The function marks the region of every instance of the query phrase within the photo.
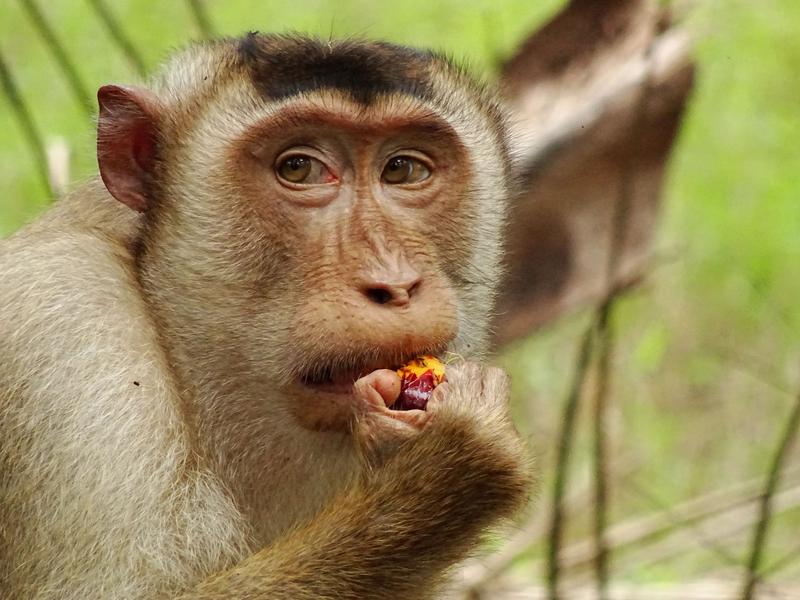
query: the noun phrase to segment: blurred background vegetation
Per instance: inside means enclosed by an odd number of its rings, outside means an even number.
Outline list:
[[[612,376],[612,449],[611,523],[663,511],[695,496],[764,475],[800,390],[800,54],[800,3],[795,0],[698,0],[685,16],[696,40],[697,82],[669,169],[657,251],[669,258],[618,304],[613,321],[616,340]],[[411,0],[382,3],[360,0],[288,2],[230,0],[204,3],[215,33],[235,35],[248,30],[310,32],[323,36],[363,36],[446,50],[488,79],[526,36],[564,4],[563,0]],[[75,96],[33,26],[24,1],[4,0],[0,4],[0,50],[44,139],[65,138],[71,150],[71,180],[76,184],[95,172],[93,120]],[[568,388],[587,315],[575,313],[507,349],[498,360],[512,372],[519,420],[544,471],[540,504],[547,505],[560,410]],[[682,527],[686,542],[660,554],[639,544],[613,554],[614,578],[643,582],[739,577],[753,529],[733,527],[717,537]],[[141,79],[135,66],[118,50],[88,0],[38,3],[77,66],[78,74],[89,92],[107,82],[134,83]],[[0,100],[0,236],[8,235],[45,208],[50,198],[6,97]],[[150,71],[171,51],[202,33],[188,1],[117,0],[106,2]],[[800,508],[796,503],[773,521],[764,565],[772,565],[769,582],[800,581]],[[587,406],[571,463],[575,488],[590,478],[589,410]],[[590,529],[588,499],[569,522],[568,539],[580,540]],[[800,468],[800,447],[792,447],[788,462]],[[534,543],[526,558],[542,558],[543,544]],[[799,473],[788,469],[785,483],[800,482]],[[531,560],[522,560],[517,572],[527,571]]]

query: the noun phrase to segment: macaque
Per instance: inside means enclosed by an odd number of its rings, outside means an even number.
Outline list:
[[[147,87],[101,86],[97,138],[99,175],[62,199],[43,216],[0,244],[0,598],[16,599],[424,599],[438,596],[450,567],[474,549],[487,529],[518,512],[528,497],[531,477],[527,453],[508,416],[506,375],[484,364],[493,297],[501,274],[501,235],[510,189],[510,163],[503,109],[492,94],[436,53],[379,43],[253,34],[193,46],[170,59]],[[401,383],[396,369],[418,355],[459,356],[423,409],[394,410]]]

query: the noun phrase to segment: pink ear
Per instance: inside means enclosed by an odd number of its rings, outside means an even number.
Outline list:
[[[124,86],[106,85],[98,90],[99,113],[98,126],[97,151],[100,174],[107,189],[116,199],[137,211],[143,212],[150,208],[149,185],[155,160],[157,128],[155,119],[158,103],[153,94],[145,89]]]

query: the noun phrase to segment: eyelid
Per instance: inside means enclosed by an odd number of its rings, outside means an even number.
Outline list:
[[[434,167],[429,157],[415,150],[399,150],[389,155],[385,160],[381,169],[380,177],[382,181],[391,186],[399,186],[407,188],[420,188],[429,185],[434,175]],[[422,177],[417,179],[393,181],[387,177],[387,169],[392,161],[399,158],[406,159],[411,166],[411,170],[408,173],[409,177],[415,169],[421,169],[425,172]]]
[[[403,157],[411,158],[419,161],[432,173],[436,166],[432,158],[427,154],[412,148],[400,148],[389,153],[384,160],[383,163],[385,165],[394,158]]]
[[[276,167],[281,164],[286,160],[294,156],[307,156],[320,162],[328,169],[328,165],[324,154],[315,148],[310,146],[299,145],[289,147],[283,150],[276,155],[275,162]]]
[[[330,185],[338,182],[339,178],[331,168],[326,160],[327,157],[321,152],[315,148],[307,146],[293,146],[279,153],[276,158],[273,167],[273,172],[276,178],[284,187],[288,187],[292,189],[305,189],[314,186]],[[327,175],[331,180],[325,181],[303,182],[293,182],[284,178],[280,174],[280,168],[285,162],[294,157],[306,157],[318,163],[321,167],[321,174],[323,178]]]

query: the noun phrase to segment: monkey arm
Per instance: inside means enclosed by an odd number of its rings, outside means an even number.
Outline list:
[[[510,444],[506,438],[494,440],[485,427],[477,428],[471,421],[441,416],[416,439],[402,446],[394,456],[340,496],[310,522],[231,569],[210,578],[183,598],[212,600],[221,598],[318,599],[367,598],[371,599],[432,598],[444,570],[465,556],[482,532],[500,518],[510,515],[525,499],[530,480],[521,444]]]

